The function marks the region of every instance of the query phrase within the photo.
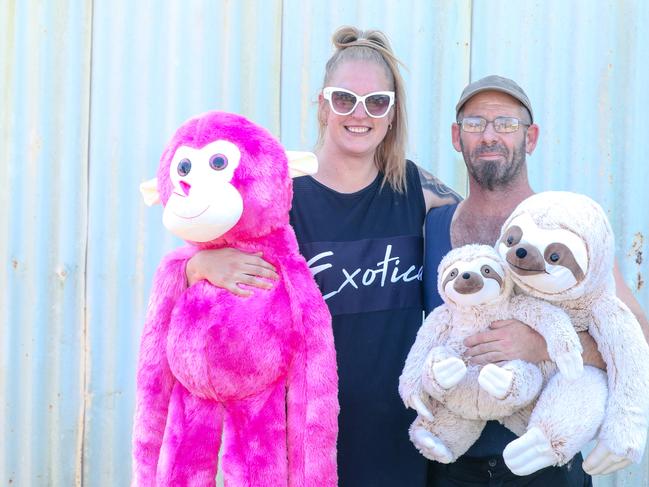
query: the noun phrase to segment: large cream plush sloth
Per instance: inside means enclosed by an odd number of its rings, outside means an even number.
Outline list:
[[[570,192],[546,192],[534,195],[521,203],[505,223],[497,248],[511,270],[512,279],[524,293],[551,302],[566,311],[577,331],[587,331],[592,335],[607,366],[608,390],[586,387],[580,378],[578,390],[588,401],[574,403],[571,396],[558,393],[557,389],[545,388],[532,415],[527,433],[507,446],[503,454],[509,467],[524,473],[531,472],[564,460],[563,444],[583,422],[582,413],[589,411],[602,397],[606,397],[605,416],[597,437],[598,443],[584,463],[584,467],[590,474],[605,474],[641,460],[646,440],[649,411],[649,349],[634,314],[616,297],[613,274],[614,254],[614,238],[608,219],[600,206],[588,197]],[[567,422],[566,409],[576,411],[574,422]]]
[[[556,367],[548,362],[539,366],[518,360],[499,365],[492,364],[482,367],[465,363],[462,357],[466,348],[462,341],[468,336],[486,329],[493,321],[514,318],[528,324],[542,334],[547,341],[549,354],[562,373],[557,375],[566,386],[582,374],[581,345],[566,313],[547,302],[525,295],[512,295],[513,283],[497,252],[492,247],[481,245],[469,245],[452,250],[442,259],[438,271],[438,290],[445,303],[432,311],[426,319],[407,358],[398,389],[406,405],[420,412],[410,429],[411,440],[423,455],[430,459],[445,463],[453,462],[468,449],[479,436],[487,420],[497,419],[519,436],[525,432],[532,406],[547,378],[555,375]],[[592,418],[593,425],[587,434],[593,435],[603,414],[603,399],[598,418]],[[595,378],[603,381],[601,373],[594,373]]]

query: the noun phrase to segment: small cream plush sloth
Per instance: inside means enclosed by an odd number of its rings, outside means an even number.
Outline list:
[[[486,329],[493,321],[514,318],[530,325],[546,338],[549,354],[559,369],[564,381],[576,380],[583,372],[580,341],[566,313],[547,302],[525,295],[512,295],[513,283],[496,250],[485,245],[468,245],[450,251],[442,260],[438,269],[438,291],[445,303],[432,311],[426,319],[407,358],[399,386],[399,392],[406,406],[416,409],[419,414],[410,429],[410,439],[425,457],[445,464],[454,461],[468,449],[478,438],[487,420],[496,419],[518,435],[524,433],[532,406],[547,378],[556,373],[556,367],[550,362],[538,366],[519,360],[509,361],[500,366],[491,364],[481,367],[465,363],[462,357],[466,348],[463,343],[465,337]]]
[[[641,460],[646,441],[649,411],[649,350],[638,322],[628,308],[616,297],[613,274],[614,256],[614,238],[608,219],[600,206],[588,197],[571,192],[547,192],[534,195],[521,203],[505,223],[496,248],[511,270],[512,279],[525,294],[546,300],[565,310],[577,331],[587,331],[592,335],[607,366],[607,385],[598,385],[593,377],[599,374],[591,368],[585,367],[585,373],[577,383],[568,385],[557,379],[545,387],[533,412],[526,433],[506,447],[503,455],[507,464],[516,474],[527,474],[549,465],[566,463],[582,444],[584,435],[575,435],[576,430],[588,425],[583,415],[604,404],[605,415],[597,436],[598,443],[584,463],[584,469],[592,474],[607,474]]]

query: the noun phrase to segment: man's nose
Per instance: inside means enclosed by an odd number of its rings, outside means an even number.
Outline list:
[[[494,140],[498,138],[499,136],[498,131],[497,133],[495,129],[494,122],[490,121],[486,123],[486,126],[482,134],[484,140]]]

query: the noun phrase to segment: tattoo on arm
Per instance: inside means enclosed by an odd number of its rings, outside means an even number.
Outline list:
[[[439,179],[420,167],[418,167],[422,189],[431,193],[441,198],[450,198],[456,203],[462,200],[461,196],[453,190],[447,186]]]

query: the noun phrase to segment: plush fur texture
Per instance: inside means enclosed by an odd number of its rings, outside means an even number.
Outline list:
[[[438,291],[445,303],[432,311],[426,319],[407,358],[399,386],[399,392],[406,405],[412,408],[417,399],[421,399],[432,413],[432,421],[418,415],[410,430],[411,440],[425,457],[445,463],[454,461],[477,440],[487,420],[498,420],[518,435],[523,434],[533,404],[545,381],[555,373],[555,366],[549,362],[540,367],[517,359],[501,365],[506,375],[512,378],[502,393],[495,396],[486,390],[482,382],[490,370],[468,363],[463,377],[454,385],[441,385],[435,366],[450,358],[461,360],[466,349],[462,341],[470,335],[487,329],[493,321],[514,318],[529,324],[545,337],[551,357],[558,360],[572,358],[566,367],[572,377],[579,375],[581,368],[581,345],[566,313],[549,303],[529,296],[512,294],[513,283],[497,252],[492,247],[481,245],[468,245],[450,251],[442,260],[438,269]],[[489,280],[494,288],[479,303],[472,297],[485,290]]]
[[[336,486],[336,459],[337,417],[338,412],[336,360],[329,312],[303,258],[299,255],[297,241],[288,220],[292,190],[284,149],[267,131],[236,115],[212,111],[190,120],[178,129],[161,158],[158,174],[158,189],[165,206],[173,190],[169,175],[170,163],[179,147],[186,146],[199,149],[216,140],[226,140],[238,146],[242,156],[231,181],[243,198],[243,213],[234,227],[212,241],[191,244],[165,256],[156,273],[142,337],[138,367],[133,460],[133,486],[213,486],[216,480],[218,451],[223,448],[222,468],[226,485],[241,487],[278,486]],[[270,290],[251,289],[252,297],[239,297],[203,281],[186,288],[185,263],[200,248],[234,247],[247,252],[263,252],[263,257],[274,265],[280,277]]]
[[[529,428],[538,428],[550,442],[560,464],[569,458],[574,449],[566,449],[576,427],[583,428],[589,421],[596,421],[592,411],[605,402],[605,416],[597,437],[613,454],[637,462],[641,460],[646,440],[649,412],[649,350],[639,324],[629,309],[616,297],[613,277],[614,249],[613,233],[605,213],[599,205],[586,196],[567,192],[546,192],[534,195],[521,203],[503,225],[503,233],[497,245],[501,254],[512,270],[512,278],[524,293],[551,302],[566,311],[577,331],[587,330],[592,335],[607,366],[608,392],[605,384],[594,383],[590,385],[581,380],[576,385],[550,384],[545,389],[532,415]],[[562,290],[548,291],[542,277],[553,269],[547,257],[553,255],[536,242],[527,238],[524,230],[519,240],[518,230],[514,229],[515,238],[508,243],[512,228],[525,221],[533,222],[533,234],[559,236],[565,231],[576,236],[586,250],[587,264],[582,276],[577,272],[576,282]],[[546,260],[546,269],[536,273],[526,272],[525,259],[536,249]],[[526,247],[525,258],[518,258],[516,253],[522,247]],[[574,263],[566,262],[567,266],[574,268]]]

